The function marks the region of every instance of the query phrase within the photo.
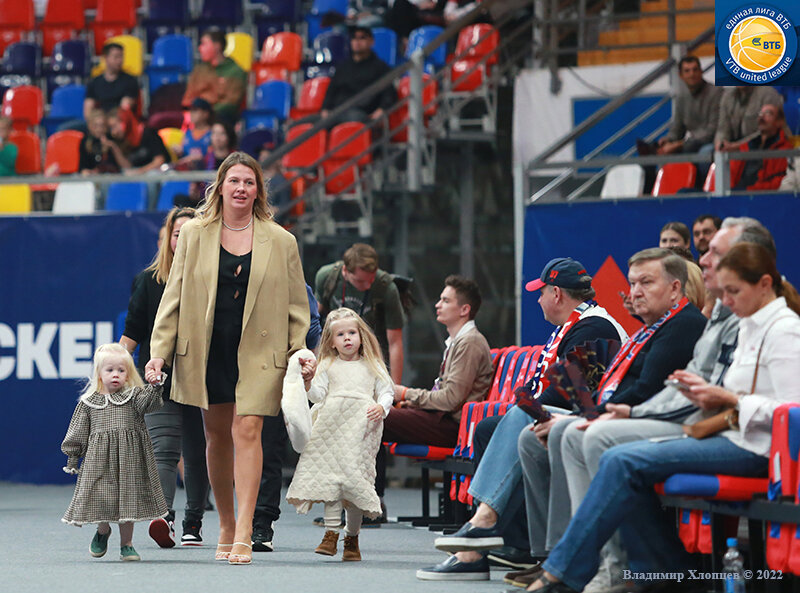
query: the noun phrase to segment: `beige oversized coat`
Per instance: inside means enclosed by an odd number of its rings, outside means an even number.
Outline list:
[[[275,223],[254,218],[251,268],[244,308],[242,333],[238,353],[239,379],[236,388],[236,410],[239,415],[276,415],[280,409],[282,383],[289,355],[304,347],[309,324],[309,308],[302,267],[295,238]],[[219,220],[204,226],[196,219],[183,224],[169,277],[157,314],[151,339],[151,357],[164,359],[173,369],[171,400],[207,409],[206,367],[213,326],[218,278],[221,224]]]

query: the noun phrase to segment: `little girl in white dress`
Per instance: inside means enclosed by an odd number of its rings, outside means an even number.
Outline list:
[[[319,365],[314,377],[314,361],[307,361],[302,368],[308,399],[316,404],[312,412],[315,417],[309,440],[302,453],[287,493],[287,500],[296,507],[299,513],[307,513],[315,502],[323,502],[326,532],[315,553],[331,556],[336,554],[343,506],[346,514],[343,561],[361,561],[358,538],[363,515],[373,518],[381,514],[380,501],[375,490],[375,459],[381,443],[383,419],[389,412],[393,401],[393,385],[383,360],[377,339],[363,320],[351,309],[339,308],[328,315],[321,339]]]

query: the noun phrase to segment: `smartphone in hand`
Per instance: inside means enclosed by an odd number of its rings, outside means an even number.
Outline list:
[[[664,381],[664,385],[673,387],[681,391],[691,391],[691,386],[675,379],[667,379]]]

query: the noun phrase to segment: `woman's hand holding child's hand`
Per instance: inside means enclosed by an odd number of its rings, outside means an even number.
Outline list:
[[[376,403],[371,405],[367,410],[367,416],[368,420],[377,422],[383,418],[384,414],[384,409],[381,405]]]
[[[301,365],[301,375],[306,385],[307,390],[309,385],[315,374],[316,368],[316,360],[312,358],[313,359],[304,359],[300,358],[299,361]]]

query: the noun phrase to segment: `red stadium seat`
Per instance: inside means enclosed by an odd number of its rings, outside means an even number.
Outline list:
[[[16,145],[18,149],[18,153],[15,170],[18,175],[26,175],[39,174],[42,172],[41,149],[41,141],[37,134],[29,131],[12,131],[9,135],[9,142]]]
[[[371,143],[371,135],[364,124],[356,122],[346,122],[336,126],[331,130],[329,140],[330,150],[335,151],[323,164],[326,180],[326,193],[330,195],[344,192],[353,193],[358,190],[358,169],[371,162],[371,155],[368,151]],[[336,173],[346,162],[359,155],[363,155],[357,161],[341,171]]]
[[[35,21],[33,0],[0,0],[0,56],[4,53],[6,47],[12,43],[22,40],[23,36],[30,32],[34,29]]]
[[[437,104],[435,100],[438,93],[438,83],[427,74],[423,74],[423,103],[425,120],[426,124],[429,117],[435,114],[437,110]],[[389,119],[389,124],[390,130],[395,130],[401,126],[408,118],[408,103],[391,113]],[[398,98],[402,100],[410,95],[410,78],[406,76],[400,79],[397,90]],[[392,135],[392,142],[407,142],[408,136],[407,127],[404,127]]]
[[[320,131],[284,155],[282,161],[283,167],[288,170],[294,170],[307,168],[320,159],[326,150],[327,140],[327,133],[323,130]],[[291,141],[312,128],[312,124],[300,124],[289,129],[286,138],[286,143]],[[313,176],[309,171],[305,174]]]
[[[298,119],[316,113],[320,112],[331,79],[327,77],[318,77],[312,79],[306,80],[303,84],[297,106],[290,109],[290,119]]]
[[[75,38],[75,34],[85,28],[85,18],[83,8],[83,0],[59,0],[48,3],[44,17],[39,27],[42,33],[43,41],[43,55],[50,55],[56,43]]]
[[[78,172],[79,167],[80,145],[83,135],[80,131],[66,130],[65,131],[57,132],[48,138],[46,147],[45,164],[45,170],[49,169],[52,164],[58,164],[59,174],[70,174]]]
[[[659,169],[653,189],[652,194],[655,197],[665,195],[674,195],[681,189],[686,188],[690,189],[694,187],[696,179],[696,168],[693,163],[668,163]]]
[[[459,34],[456,47],[455,54],[459,59],[479,59],[489,54],[494,54],[487,59],[486,63],[490,65],[497,63],[497,59],[496,49],[499,44],[499,34],[495,28],[487,24],[475,24],[463,28]]]
[[[26,130],[39,124],[43,116],[43,98],[41,89],[33,86],[25,85],[13,88],[7,90],[0,111],[2,116],[11,118],[15,130]]]
[[[263,64],[274,65],[281,65],[293,72],[299,70],[301,65],[303,49],[303,44],[302,39],[298,34],[290,32],[280,32],[268,37],[264,42],[259,62]]]
[[[94,36],[96,54],[100,55],[107,40],[112,37],[126,34],[137,25],[135,1],[131,0],[98,0],[96,17],[92,25]]]

